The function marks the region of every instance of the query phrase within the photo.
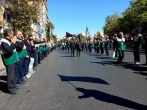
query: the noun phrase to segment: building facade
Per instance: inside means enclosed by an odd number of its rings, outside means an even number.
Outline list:
[[[48,8],[47,4],[48,0],[42,0],[42,2],[40,4],[40,9],[38,13],[38,20],[39,24],[38,25],[32,24],[31,25],[31,29],[32,27],[33,31],[32,33],[34,37],[37,37],[41,39],[46,38],[46,30],[45,32],[46,28],[46,25],[49,21],[48,12]],[[8,22],[6,21],[8,20],[10,15],[8,15],[7,10],[3,7],[6,7],[8,3],[7,4],[6,0],[0,0],[0,37],[2,37],[3,31],[5,28],[11,28],[11,24]],[[37,1],[35,0],[30,0],[30,2],[28,3],[33,4],[33,2]]]

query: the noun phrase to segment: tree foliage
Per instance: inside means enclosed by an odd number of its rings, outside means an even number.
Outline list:
[[[99,31],[96,33],[96,34],[95,38],[98,39],[104,38],[103,37]]]
[[[57,36],[56,35],[52,35],[52,37],[55,44],[57,41]]]
[[[143,30],[147,30],[147,0],[133,0],[130,2],[130,6],[122,13],[122,16],[118,16],[118,19],[115,18],[117,18],[116,14],[110,16],[109,14],[106,18],[106,22],[103,28],[105,34],[110,34],[108,35],[116,33],[120,31],[123,31],[125,33],[131,33],[134,29],[139,28],[143,28]]]
[[[119,27],[118,20],[120,17],[121,16],[117,13],[116,13],[113,15],[109,16],[109,14],[106,18],[106,22],[105,20],[106,23],[104,27],[103,26],[104,32],[105,33],[110,34],[114,33],[118,31],[118,27],[117,29],[118,25]]]
[[[47,33],[46,34],[48,39],[50,40],[50,39],[53,35],[52,30],[55,28],[52,22],[48,22],[46,26],[46,31]]]
[[[33,1],[27,0],[7,0],[8,4],[8,7],[5,8],[9,16],[8,19],[7,19],[10,24],[12,24],[12,28],[15,30],[30,31],[32,31],[31,25],[34,24],[39,24],[39,20],[38,22],[40,14],[39,11],[40,13],[40,8],[42,1],[40,0],[35,1],[31,0]]]

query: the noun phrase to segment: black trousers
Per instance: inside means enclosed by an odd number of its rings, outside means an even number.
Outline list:
[[[147,45],[145,45],[145,53],[146,63],[147,65]]]
[[[71,48],[71,56],[74,56],[75,52],[75,48]]]
[[[14,91],[16,89],[17,79],[18,68],[18,64],[14,63],[16,64],[6,65],[5,68],[6,66],[7,78],[7,86],[9,91]]]
[[[134,47],[133,50],[134,58],[134,62],[140,62],[140,51],[139,47]]]
[[[99,53],[100,49],[99,51],[99,47],[97,47],[97,53]]]
[[[101,53],[102,54],[104,54],[104,47],[100,47]]]
[[[24,75],[27,75],[28,73],[29,62],[30,62],[29,58],[25,58],[25,66]]]
[[[124,50],[118,50],[119,55],[118,58],[117,63],[120,64],[121,64],[124,57]]]
[[[79,48],[77,48],[77,56],[80,56],[80,53],[81,49]]]
[[[109,51],[108,47],[105,47],[106,56],[107,54],[109,57]]]

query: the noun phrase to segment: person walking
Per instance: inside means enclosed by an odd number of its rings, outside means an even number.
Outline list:
[[[19,61],[17,54],[15,44],[17,39],[16,37],[11,29],[5,29],[4,32],[4,38],[1,39],[1,49],[0,49],[2,53],[1,56],[4,64],[6,68],[7,78],[7,84],[8,90],[10,94],[17,94],[17,90],[18,88],[17,83],[17,79],[18,63],[18,59]]]
[[[81,41],[78,40],[76,43],[77,55],[78,56],[80,56],[80,53],[82,48]]]
[[[71,45],[71,56],[75,57],[74,56],[75,54],[76,44],[75,40],[72,40]]]

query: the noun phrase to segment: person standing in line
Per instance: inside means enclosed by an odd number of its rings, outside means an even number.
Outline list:
[[[28,75],[27,73],[26,78],[30,78],[30,77],[35,71],[33,69],[34,60],[35,54],[34,49],[35,51],[34,40],[32,35],[29,35],[29,38],[28,38],[30,46],[28,50],[28,51],[30,54],[29,68]]]
[[[124,51],[126,50],[125,39],[122,32],[119,33],[119,38],[117,38],[117,47],[116,48],[118,48],[118,54],[119,52],[118,60],[117,61],[118,65],[122,65],[122,61],[124,57]],[[115,50],[116,50],[117,49],[115,49]]]
[[[106,55],[107,56],[109,56],[109,48],[110,42],[108,38],[108,36],[106,36],[105,45],[104,44]]]
[[[1,52],[2,52],[1,56],[4,64],[6,68],[7,76],[7,84],[8,90],[10,94],[17,94],[17,90],[19,87],[17,85],[17,79],[18,63],[18,59],[19,61],[17,54],[15,44],[17,39],[16,36],[13,36],[14,34],[12,30],[10,29],[5,29],[4,32],[4,38],[1,39]]]
[[[147,65],[147,34],[144,35],[145,47],[145,56],[146,60],[145,64],[142,65]]]
[[[135,30],[134,43],[133,51],[134,55],[134,63],[136,64],[140,64],[140,48],[143,38],[143,36],[141,35],[139,30],[137,30],[139,29]]]
[[[88,45],[89,52],[92,52],[92,42],[90,41],[89,40]]]
[[[81,48],[82,50],[81,41],[78,40],[76,43],[77,55],[78,56],[80,56]]]
[[[74,56],[75,54],[76,44],[75,40],[72,40],[71,45],[71,56],[75,57]]]
[[[18,65],[18,74],[17,83],[21,84],[22,83],[26,80],[24,79],[25,65],[25,57],[27,56],[26,47],[24,44],[23,36],[21,31],[17,30],[15,33],[15,35],[17,38],[16,45],[15,43],[17,53],[18,55],[19,60]]]
[[[100,42],[98,38],[97,43],[97,53],[101,52],[100,51]]]
[[[39,48],[39,44],[46,42],[44,41],[39,41],[37,37],[36,37],[34,41],[34,44],[36,48],[34,51],[35,52],[34,65],[32,66],[37,67],[38,63],[39,62],[41,62],[37,60],[41,60],[39,59],[40,55],[39,50],[40,52]],[[39,55],[38,56],[38,54],[39,54]]]
[[[29,43],[28,37],[28,33],[27,32],[23,32],[24,41],[25,47],[26,45],[27,55],[25,59],[25,70],[24,77],[28,74],[29,64],[30,58],[30,54],[31,54],[29,50],[30,50],[30,46],[31,46]]]
[[[101,54],[104,54],[104,42],[103,37],[100,42],[100,46]]]
[[[95,38],[94,43],[94,48],[96,54],[97,51],[97,40]]]
[[[88,41],[86,41],[85,46],[85,50],[88,51]]]
[[[70,45],[69,41],[67,41],[67,51],[69,54]]]
[[[115,57],[119,56],[118,55],[117,40],[117,37],[118,39],[117,34],[114,34],[113,39],[113,50],[115,53]]]

